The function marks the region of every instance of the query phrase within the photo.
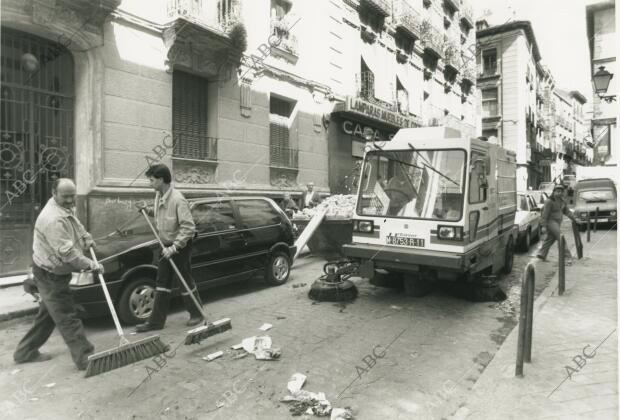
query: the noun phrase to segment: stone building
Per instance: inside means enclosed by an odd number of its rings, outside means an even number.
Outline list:
[[[97,238],[135,217],[134,202],[154,196],[143,174],[151,163],[162,161],[173,168],[175,185],[189,197],[224,194],[256,194],[277,198],[285,191],[298,192],[311,180],[322,194],[349,192],[354,186],[364,140],[386,141],[401,127],[446,124],[473,136],[475,124],[473,55],[475,40],[471,7],[460,0],[149,0],[147,9],[143,0],[6,0],[2,2],[2,39],[0,155],[0,237],[0,274],[23,272],[30,261],[32,230],[37,214],[50,196],[53,179],[70,176],[76,180],[78,192],[78,216]]]
[[[618,165],[618,147],[617,115],[618,105],[616,95],[617,95],[618,77],[615,73],[616,65],[617,42],[615,26],[615,1],[602,1],[586,6],[586,18],[587,34],[591,65],[591,75],[596,74],[601,68],[612,75],[607,91],[600,96],[594,93],[593,98],[593,116],[591,122],[592,137],[594,145],[594,165]]]

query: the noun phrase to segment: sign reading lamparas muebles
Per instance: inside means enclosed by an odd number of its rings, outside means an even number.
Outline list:
[[[364,116],[395,126],[403,128],[417,127],[421,125],[419,121],[415,118],[405,116],[385,108],[377,104],[372,103],[358,97],[347,97],[346,102],[337,106],[336,110]]]

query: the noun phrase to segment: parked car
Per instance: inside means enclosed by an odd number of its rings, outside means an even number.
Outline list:
[[[270,285],[283,285],[288,279],[295,250],[292,224],[276,203],[269,199],[260,197],[217,198],[190,199],[189,201],[197,232],[193,240],[192,261],[192,273],[199,290],[236,281],[246,280],[262,272]],[[97,253],[105,269],[104,277],[120,317],[126,324],[135,324],[146,321],[152,311],[157,265],[160,258],[160,248],[142,215],[137,214],[136,219],[118,228],[104,239],[97,240]],[[71,286],[80,314],[85,317],[105,315],[109,313],[100,284],[90,272],[74,273]],[[177,287],[173,292],[173,296],[181,293]]]
[[[549,193],[548,195],[545,191],[535,190],[531,190],[527,192],[532,198],[537,208],[542,209],[546,200],[549,198]]]
[[[517,240],[520,250],[526,252],[529,250],[531,243],[540,239],[542,234],[542,227],[540,211],[530,193],[520,192],[517,195],[517,211],[515,217],[515,224],[518,225],[518,240]]]
[[[598,179],[592,179],[582,180],[577,183],[575,190],[575,204],[574,211],[581,229],[586,229],[588,217],[593,223],[596,216],[596,210],[598,207],[598,214],[597,223],[610,223],[615,224],[617,221],[617,192],[614,184],[612,180],[607,178],[600,178]]]
[[[556,184],[553,182],[544,182],[539,185],[539,191],[543,191],[544,192],[550,197]]]

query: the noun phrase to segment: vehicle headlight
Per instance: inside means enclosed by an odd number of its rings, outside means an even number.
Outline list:
[[[452,240],[461,240],[463,236],[463,227],[459,226],[438,226],[437,230],[437,234],[439,239]]]
[[[581,218],[587,218],[587,213],[585,212],[581,212],[580,215]]]
[[[610,214],[612,216],[616,216],[616,211],[611,211]]]
[[[95,277],[93,273],[94,272],[87,271],[83,272],[73,272],[71,280],[69,285],[76,286],[83,286],[95,284]]]
[[[354,220],[353,223],[353,231],[355,231],[363,233],[372,233],[374,230],[374,225],[373,221],[363,220]]]

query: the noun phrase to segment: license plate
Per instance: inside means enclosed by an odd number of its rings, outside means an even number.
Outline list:
[[[386,244],[391,245],[409,246],[414,247],[424,247],[425,243],[424,239],[420,238],[405,237],[388,235],[386,238]]]
[[[601,223],[608,222],[608,219],[606,218],[602,218],[604,219],[597,219],[597,222]]]

